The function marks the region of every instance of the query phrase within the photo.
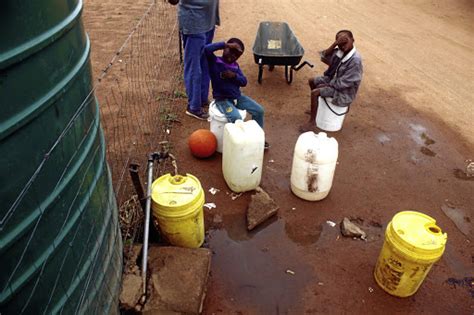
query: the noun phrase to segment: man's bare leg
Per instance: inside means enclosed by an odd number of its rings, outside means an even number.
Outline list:
[[[299,130],[300,132],[315,131],[316,126],[315,121],[318,105],[318,98],[320,94],[320,93],[319,89],[315,89],[311,91],[310,118],[308,122],[300,127]]]
[[[319,90],[315,89],[316,90],[312,90],[311,95],[311,107],[310,118],[309,122],[313,123],[315,126],[316,112],[317,114],[318,104],[318,99],[320,94]]]

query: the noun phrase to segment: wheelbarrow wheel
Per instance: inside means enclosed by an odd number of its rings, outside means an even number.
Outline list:
[[[285,68],[285,78],[288,84],[291,84],[293,79],[293,67],[291,66],[286,65]]]
[[[260,64],[259,66],[258,77],[258,83],[260,84],[262,83],[263,69],[263,65]]]

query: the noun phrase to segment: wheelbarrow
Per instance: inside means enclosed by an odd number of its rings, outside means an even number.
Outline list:
[[[299,64],[304,54],[304,49],[299,42],[287,23],[283,22],[274,22],[266,21],[260,23],[253,47],[253,51],[255,63],[259,65],[258,82],[262,83],[263,69],[265,65],[269,66],[269,71],[273,70],[275,66],[285,66],[285,78],[288,84],[291,84],[293,79],[293,71],[299,71],[304,65],[309,65],[312,69],[313,65],[307,61]]]

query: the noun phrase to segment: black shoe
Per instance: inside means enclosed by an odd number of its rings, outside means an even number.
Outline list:
[[[264,150],[268,150],[270,148],[270,144],[269,143],[265,141],[264,144]]]
[[[198,112],[192,111],[189,109],[187,109],[185,113],[190,116],[200,120],[207,120],[209,116],[208,113],[207,113],[202,110],[201,110]]]

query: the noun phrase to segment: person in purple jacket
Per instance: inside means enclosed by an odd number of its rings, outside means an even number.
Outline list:
[[[207,58],[213,93],[213,97],[217,107],[227,118],[230,123],[242,118],[241,117],[238,109],[245,110],[250,113],[252,117],[259,125],[263,130],[264,124],[264,108],[251,98],[242,94],[239,88],[247,85],[247,80],[245,76],[242,72],[237,62],[238,58],[243,54],[245,48],[243,43],[240,39],[232,38],[225,42],[220,42],[208,44],[204,48],[204,52]],[[222,57],[215,56],[214,51],[223,50]],[[265,149],[269,149],[269,144],[265,140]]]

